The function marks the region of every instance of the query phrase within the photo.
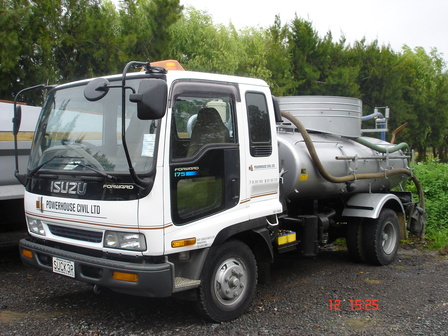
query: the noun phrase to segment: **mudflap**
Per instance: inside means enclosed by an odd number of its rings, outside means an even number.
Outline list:
[[[423,208],[417,206],[413,206],[411,210],[408,219],[408,227],[407,229],[412,233],[419,236],[422,239],[424,239],[425,231],[426,224],[427,214]]]

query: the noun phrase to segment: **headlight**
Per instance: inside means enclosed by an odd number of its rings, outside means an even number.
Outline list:
[[[146,250],[146,245],[145,236],[140,233],[133,233],[110,231],[106,231],[104,237],[104,247],[131,250],[142,251]]]
[[[29,230],[32,234],[33,233],[45,236],[45,230],[41,221],[37,219],[27,217],[27,221]]]

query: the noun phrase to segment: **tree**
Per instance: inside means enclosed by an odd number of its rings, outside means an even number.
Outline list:
[[[289,30],[288,27],[281,24],[280,16],[276,15],[274,24],[266,31],[266,68],[270,71],[271,75],[268,81],[274,95],[283,96],[287,95],[294,90],[298,83],[294,81],[292,64],[290,54],[288,48],[288,43],[287,39]]]
[[[117,67],[118,59],[116,51],[118,42],[116,38],[117,27],[116,25],[117,15],[113,6],[107,1],[102,7],[99,0],[66,0],[62,5],[62,9],[60,13],[59,23],[56,29],[57,39],[54,44],[53,57],[56,69],[58,83],[88,77],[107,74],[120,69]]]
[[[322,47],[325,51],[325,62],[322,63],[321,78],[321,84],[318,91],[314,94],[353,97],[361,98],[360,86],[358,80],[360,68],[360,64],[352,60],[350,56],[350,51],[343,36],[337,43],[333,41],[331,33],[327,33],[321,43]]]
[[[429,56],[422,47],[418,47],[413,50],[406,46],[403,49],[403,73],[405,74],[403,82],[403,94],[406,101],[413,109],[411,114],[412,121],[409,127],[412,137],[408,140],[412,147],[417,149],[419,160],[426,160],[427,156],[427,149],[432,147],[434,155],[438,155],[439,150],[443,154],[443,148],[446,148],[446,142],[444,142],[444,138],[447,133],[448,124],[447,99],[447,75],[444,71],[445,64],[434,49]]]
[[[321,51],[319,47],[319,38],[316,31],[313,28],[311,22],[300,19],[296,15],[296,17],[291,24],[288,41],[289,47],[289,52],[291,56],[292,68],[294,79],[298,84],[297,88],[294,90],[293,94],[309,95],[318,90],[319,81],[321,74],[319,67],[320,62],[322,59]]]
[[[182,8],[179,4],[179,0],[121,0],[121,8],[118,12],[110,0],[42,0],[38,1],[24,0],[1,1],[0,32],[1,59],[0,74],[0,98],[11,100],[20,89],[40,83],[60,83],[83,78],[119,72],[128,61],[133,60],[160,59],[166,55],[171,37],[167,32],[170,26],[179,19]]]
[[[131,60],[145,60],[149,59],[156,60],[161,60],[169,55],[168,51],[172,36],[168,33],[171,26],[179,20],[181,16],[181,12],[183,7],[179,5],[179,0],[123,0],[120,11],[120,59],[124,62]]]
[[[234,56],[239,58],[239,65],[235,74],[242,76],[264,79],[269,82],[272,75],[271,71],[267,67],[267,62],[268,60],[266,56],[267,52],[266,35],[265,31],[259,28],[247,28],[240,32],[237,40],[239,45],[237,54]]]
[[[5,99],[13,99],[14,92],[18,91],[21,70],[18,67],[18,61],[20,57],[22,49],[21,37],[23,36],[23,25],[30,12],[27,6],[27,1],[20,2],[12,1],[2,1],[0,9],[0,98]]]
[[[30,1],[23,0],[21,1],[3,1],[3,8],[1,9],[0,24],[1,63],[0,72],[1,76],[0,81],[1,98],[6,99],[13,99],[15,93],[24,88],[36,84],[46,82],[53,79],[51,76],[51,48],[50,44],[53,37],[49,35],[46,25],[52,27],[55,21],[50,15],[36,19],[36,9],[47,8],[52,8],[51,0],[41,1],[39,6],[30,4]],[[54,10],[51,14],[56,14]]]
[[[389,123],[389,129],[393,130],[409,120],[409,108],[403,98],[402,83],[402,71],[400,55],[395,52],[388,46],[379,46],[376,40],[367,45],[365,38],[354,43],[353,47],[347,50],[349,63],[356,64],[359,68],[358,76],[356,80],[359,86],[360,93],[363,103],[364,114],[372,114],[375,107],[389,107],[391,111],[391,117]],[[401,139],[409,131],[406,130],[400,134]],[[363,127],[366,128],[373,128],[373,125]],[[374,137],[374,134],[369,135]]]
[[[359,72],[359,65],[349,62],[345,42],[343,38],[337,43],[333,42],[331,33],[327,33],[323,39],[319,37],[317,33],[313,28],[311,22],[300,19],[296,17],[290,26],[290,30],[288,42],[291,65],[295,81],[298,85],[296,89],[292,91],[293,94],[310,95],[337,95],[355,97],[360,97],[359,86],[356,80]]]
[[[186,11],[181,20],[171,27],[170,31],[172,38],[172,42],[170,48],[170,56],[180,61],[186,69],[206,72],[230,74],[235,74],[239,66],[240,60],[239,53],[238,34],[233,26],[226,27],[222,25],[214,25],[211,16],[207,13],[190,7]]]
[[[287,25],[282,25],[278,15],[269,29],[251,28],[237,31],[233,25],[214,24],[210,14],[191,8],[184,10],[177,0],[121,0],[117,9],[110,0],[5,0],[0,2],[0,99],[12,99],[19,90],[40,83],[60,83],[82,78],[120,72],[129,60],[159,60],[171,58],[178,59],[186,69],[262,78],[270,85],[274,95],[336,95],[362,98],[365,113],[371,113],[376,106],[389,106],[391,110],[389,126],[391,130],[408,121],[408,127],[399,134],[399,141],[405,141],[418,150],[419,159],[425,159],[428,152],[443,161],[448,160],[448,76],[442,56],[435,49],[428,54],[423,48],[405,48],[399,53],[386,46],[379,46],[377,40],[367,44],[365,38],[349,46],[344,37],[335,42],[329,32],[321,39],[310,22],[297,17]]]
[[[181,13],[184,7],[179,5],[179,0],[152,0],[147,8],[147,18],[149,21],[150,28],[152,32],[152,38],[148,55],[152,60],[169,58],[169,47],[173,37],[169,33],[169,28],[181,18]]]

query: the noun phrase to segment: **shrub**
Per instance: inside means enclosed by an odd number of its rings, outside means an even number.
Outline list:
[[[448,245],[448,215],[447,211],[448,197],[448,164],[440,163],[435,159],[424,162],[419,162],[414,168],[414,173],[421,183],[425,198],[425,209],[428,214],[426,232],[426,237],[430,248],[439,249]],[[416,189],[413,183],[411,182],[408,189],[416,194]]]

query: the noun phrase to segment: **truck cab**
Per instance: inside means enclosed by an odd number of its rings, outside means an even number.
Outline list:
[[[263,80],[181,71],[167,71],[148,66],[147,70],[57,86],[49,94],[38,123],[26,175],[25,209],[30,238],[21,242],[22,258],[25,263],[96,285],[97,289],[104,286],[119,292],[156,297],[164,297],[200,287],[210,275],[204,269],[223,267],[234,271],[217,281],[225,285],[224,278],[233,279],[233,285],[217,294],[221,302],[211,305],[221,307],[216,314],[211,307],[203,308],[212,319],[233,318],[244,309],[254,289],[244,283],[256,281],[255,254],[258,261],[269,262],[273,259],[268,227],[277,225],[275,215],[282,211],[279,195],[278,154],[273,103],[267,84]],[[241,261],[239,254],[225,259],[223,265],[211,262],[209,257],[227,241],[240,246],[235,237],[244,236],[253,249],[243,248],[250,261]],[[222,276],[224,271],[212,271],[213,276]],[[218,252],[218,260],[223,252]]]

